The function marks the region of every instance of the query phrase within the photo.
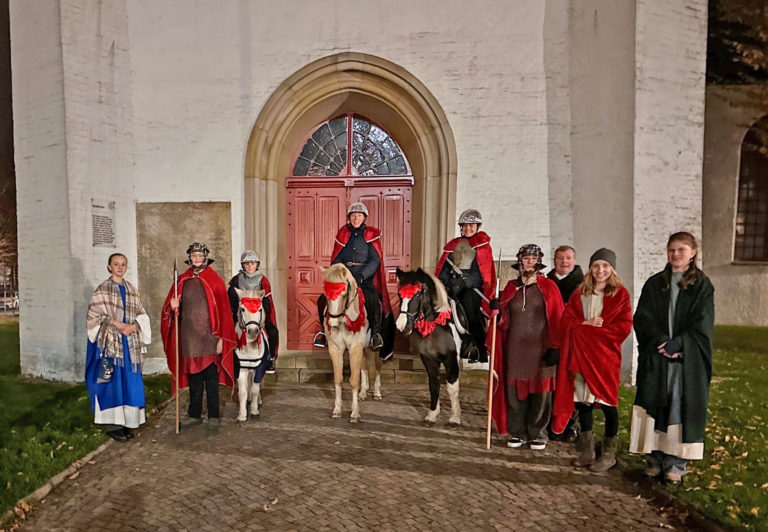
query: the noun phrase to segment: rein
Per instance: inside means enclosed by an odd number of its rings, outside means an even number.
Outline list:
[[[348,279],[345,283],[333,283],[325,282],[324,291],[329,301],[337,299],[344,292],[344,301],[341,312],[336,314],[330,312],[330,307],[326,305],[326,322],[331,318],[339,318],[344,317],[347,328],[353,332],[357,332],[361,329],[366,317],[364,311],[364,298],[359,287],[353,291]],[[358,300],[358,318],[354,320],[350,319],[347,313],[351,308],[355,300]],[[351,298],[350,292],[354,292]],[[338,289],[341,284],[341,291]]]
[[[422,305],[420,301],[417,310],[413,312],[404,311],[405,315],[413,324],[413,328],[418,331],[422,337],[427,337],[433,333],[437,325],[445,325],[451,317],[450,311],[443,311],[438,313],[433,307],[425,314],[421,307]],[[412,300],[417,297],[426,295],[420,285],[411,284],[400,287],[399,294],[402,299],[408,298]]]

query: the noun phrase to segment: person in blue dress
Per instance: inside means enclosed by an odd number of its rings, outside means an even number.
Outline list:
[[[145,395],[141,369],[145,349],[141,344],[149,344],[151,340],[150,321],[140,300],[138,290],[124,278],[127,268],[127,259],[121,252],[109,256],[107,268],[111,276],[98,286],[92,295],[87,316],[88,339],[85,377],[95,424],[103,428],[111,438],[124,442],[134,437],[131,431],[145,422]]]

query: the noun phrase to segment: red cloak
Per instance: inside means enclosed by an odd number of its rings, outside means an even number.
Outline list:
[[[583,326],[584,316],[580,288],[573,293],[569,300],[562,317],[561,326],[562,331],[560,357],[557,375],[557,390],[554,401],[552,427],[555,433],[562,433],[572,415],[574,407],[574,372],[581,373],[594,397],[614,406],[618,405],[618,390],[622,357],[622,344],[632,330],[632,311],[629,293],[625,287],[621,286],[614,295],[603,297],[603,309],[601,315],[604,321],[602,327]]]
[[[496,278],[495,265],[493,259],[493,255],[490,243],[490,237],[484,231],[480,231],[468,239],[471,247],[476,250],[476,258],[483,282],[482,289],[483,294],[490,300],[495,296]],[[439,276],[445,262],[449,255],[454,251],[461,240],[467,237],[460,236],[453,239],[446,244],[436,267],[435,276]],[[483,300],[483,309],[488,315],[489,311],[487,303]]]
[[[373,282],[377,292],[382,296],[383,317],[387,315],[391,312],[391,303],[388,294],[383,252],[381,245],[381,234],[379,229],[367,225],[364,231],[364,237],[367,243],[371,244],[379,255],[380,263],[377,271],[373,277]],[[331,258],[331,263],[348,242],[351,234],[350,227],[346,224],[341,227],[337,233]]]
[[[507,310],[507,305],[517,292],[517,287],[511,279],[505,287],[500,296],[501,311],[496,331],[496,338],[492,376],[494,380],[492,400],[492,418],[500,435],[508,435],[507,424],[506,377],[504,373],[503,355],[506,349],[507,331],[509,324],[509,316]],[[538,272],[537,285],[544,298],[548,329],[549,347],[554,348],[559,346],[560,321],[564,305],[557,284]],[[486,344],[490,353],[492,340],[489,332]]]
[[[233,351],[236,345],[236,337],[226,286],[220,276],[211,267],[206,267],[198,276],[204,288],[208,305],[211,328],[211,334],[223,340],[222,353],[216,356],[216,361],[219,377],[219,383],[232,387],[234,382],[234,372]],[[171,310],[170,301],[174,294],[174,289],[172,285],[164,303],[161,316],[161,333],[168,366],[174,377],[176,373],[175,358],[175,342],[174,325],[175,313]],[[193,277],[193,268],[190,268],[178,277],[178,294],[182,297],[184,283]],[[179,374],[179,389],[188,388],[188,374],[182,370]]]

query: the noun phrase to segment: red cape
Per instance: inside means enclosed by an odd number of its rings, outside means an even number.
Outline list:
[[[495,265],[493,259],[493,255],[490,243],[490,237],[484,231],[480,231],[468,239],[470,246],[476,250],[476,258],[483,282],[482,291],[486,297],[490,300],[495,296],[496,278]],[[461,240],[467,237],[460,236],[449,241],[444,247],[436,268],[435,276],[439,276],[445,262],[449,255],[454,251]],[[483,302],[483,310],[488,313],[487,303]]]
[[[206,296],[208,302],[211,331],[213,335],[223,340],[223,349],[216,362],[219,375],[219,383],[232,387],[234,382],[233,351],[236,345],[236,338],[226,286],[220,276],[208,266],[198,275],[205,290]],[[161,316],[161,331],[163,343],[169,369],[174,377],[176,373],[175,358],[175,351],[176,347],[174,329],[175,314],[170,307],[170,300],[174,294],[174,289],[172,285],[164,303]],[[178,293],[183,296],[183,286],[185,281],[193,277],[192,268],[190,268],[178,277]],[[186,372],[179,372],[179,389],[188,388],[188,376]]]
[[[493,369],[491,375],[494,380],[492,402],[492,418],[500,435],[508,434],[507,425],[506,377],[504,371],[503,359],[506,346],[509,317],[507,310],[507,305],[517,291],[514,281],[510,280],[500,295],[501,311],[497,325]],[[544,298],[547,317],[549,343],[549,347],[558,347],[561,316],[563,312],[564,305],[557,285],[545,276],[539,273],[537,284]],[[491,334],[488,334],[487,346],[490,353],[491,345]]]
[[[614,406],[618,405],[618,390],[622,357],[622,344],[632,330],[632,311],[629,293],[622,285],[614,295],[604,297],[601,316],[604,321],[602,328],[583,325],[584,317],[580,288],[573,293],[565,309],[561,322],[562,340],[557,376],[557,390],[554,401],[552,427],[555,433],[562,433],[572,415],[574,407],[574,372],[581,373],[594,397]]]
[[[383,316],[388,315],[391,311],[391,303],[388,294],[383,253],[381,245],[381,235],[380,230],[374,227],[366,226],[364,233],[365,240],[373,246],[380,258],[380,262],[379,267],[373,278],[374,285],[377,291],[382,296]],[[348,242],[351,234],[350,228],[346,224],[341,227],[337,233],[331,258],[331,263]]]

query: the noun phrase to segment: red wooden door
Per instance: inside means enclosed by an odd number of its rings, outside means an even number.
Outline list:
[[[322,275],[320,268],[329,266],[336,232],[346,221],[346,208],[351,202],[362,201],[370,211],[366,224],[381,229],[388,289],[393,308],[398,312],[396,267],[406,268],[410,267],[411,233],[411,192],[413,180],[408,163],[398,144],[381,127],[358,115],[346,114],[334,118],[319,125],[310,133],[295,159],[292,176],[286,179],[287,192],[288,312],[287,348],[292,349],[311,349],[313,336],[320,328],[315,302],[322,291]]]

